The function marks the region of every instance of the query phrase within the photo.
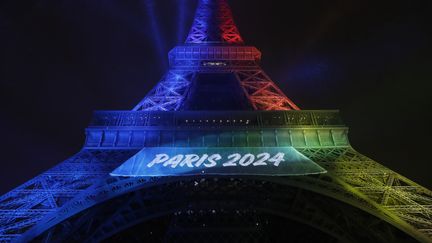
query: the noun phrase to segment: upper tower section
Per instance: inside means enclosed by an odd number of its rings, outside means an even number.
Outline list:
[[[186,44],[202,44],[243,45],[244,43],[242,37],[241,37],[237,27],[234,22],[231,10],[226,0],[200,0],[198,5],[193,24],[186,39]]]
[[[228,71],[242,67],[250,68],[255,67],[261,58],[261,52],[256,48],[252,46],[246,46],[233,19],[233,16],[229,5],[226,0],[199,0],[192,26],[184,44],[177,46],[170,51],[169,56],[169,62],[171,68],[195,70],[211,70]]]
[[[189,111],[200,110],[205,111],[250,110],[300,110],[297,106],[286,96],[260,67],[261,53],[257,48],[245,45],[234,22],[231,10],[226,0],[199,0],[194,20],[189,34],[184,44],[174,47],[169,54],[169,70],[160,81],[133,110],[140,111]]]

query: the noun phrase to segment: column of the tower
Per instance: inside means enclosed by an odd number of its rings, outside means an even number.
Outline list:
[[[234,22],[231,10],[226,0],[201,0],[199,3],[194,20],[193,24],[186,39],[186,44],[220,44],[241,45],[243,44],[243,40]]]
[[[168,72],[156,86],[133,110],[140,111],[214,110],[298,110],[299,108],[285,95],[262,69],[259,65],[261,54],[254,46],[245,46],[243,40],[233,19],[231,10],[226,0],[200,0],[197,9],[193,23],[184,45],[175,47],[169,54],[170,68]],[[204,74],[212,74],[211,80]]]
[[[242,44],[243,41],[233,21],[231,10],[225,0],[200,0],[196,12],[192,26],[187,37],[184,45],[176,47],[171,51],[169,56],[170,62],[170,68],[158,83],[134,109],[136,111],[175,111],[180,109],[190,90],[191,85],[197,74],[201,69],[201,59],[209,59],[209,57],[196,56],[208,53],[208,49],[203,49],[195,45],[204,44],[210,46],[224,44]],[[191,50],[191,46],[196,47]],[[221,57],[218,59],[225,59]]]

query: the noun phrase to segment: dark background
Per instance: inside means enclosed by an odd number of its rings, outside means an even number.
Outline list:
[[[2,0],[0,4],[0,57],[1,145],[0,194],[17,186],[72,155],[80,149],[84,139],[84,131],[94,109],[132,109],[157,82],[167,67],[167,51],[184,40],[192,19],[196,0],[98,0]],[[340,109],[345,122],[350,128],[350,139],[356,149],[409,178],[432,189],[430,147],[431,65],[431,52],[428,19],[431,8],[426,1],[339,1],[317,0],[292,1],[230,0],[241,35],[248,44],[257,46],[263,53],[262,66],[291,99],[303,109]]]

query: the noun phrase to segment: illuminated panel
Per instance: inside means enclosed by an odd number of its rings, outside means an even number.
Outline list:
[[[248,60],[259,61],[261,58],[261,52],[257,48],[249,46],[178,46],[170,51],[169,56],[170,61],[171,65],[175,63],[176,60]]]
[[[324,169],[303,155],[292,147],[211,147],[207,148],[199,147],[191,147],[187,148],[181,147],[152,147],[143,149],[120,166],[111,173],[112,176],[173,176],[210,175],[258,175],[277,176],[300,175],[326,173]]]
[[[205,67],[224,67],[228,65],[228,63],[224,61],[205,61],[201,62],[201,65]]]

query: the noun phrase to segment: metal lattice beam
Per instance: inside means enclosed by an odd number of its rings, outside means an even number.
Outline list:
[[[272,201],[279,199],[284,201],[289,197],[288,188],[283,189],[285,185],[333,198],[359,208],[388,222],[410,234],[420,240],[427,241],[422,234],[427,228],[416,228],[416,224],[404,220],[409,213],[414,213],[417,221],[430,222],[429,212],[424,210],[430,207],[430,196],[422,203],[417,203],[416,208],[411,204],[403,206],[400,202],[398,207],[404,207],[405,214],[397,213],[377,203],[376,198],[372,192],[365,193],[360,190],[349,190],[349,186],[355,186],[346,184],[346,178],[352,178],[354,175],[342,177],[337,173],[344,168],[353,167],[352,163],[357,163],[357,167],[362,167],[363,162],[370,160],[348,147],[346,148],[331,148],[321,149],[317,148],[303,149],[304,154],[308,155],[317,160],[326,161],[319,164],[325,165],[338,165],[334,168],[328,167],[330,173],[320,176],[288,177],[282,178],[256,178],[257,182],[270,181],[281,186],[280,190],[288,190],[288,191],[271,191],[274,193]],[[206,184],[208,180],[198,178],[148,181],[143,184],[136,181],[137,179],[130,178],[113,183],[112,188],[128,188],[124,191],[118,190],[119,195],[126,192],[135,191],[140,191],[139,200],[129,200],[129,204],[135,204],[134,208],[148,212],[161,213],[162,209],[147,209],[136,205],[137,201],[141,204],[154,205],[158,204],[145,203],[146,200],[160,200],[160,202],[166,202],[168,206],[159,205],[172,213],[176,205],[183,205],[177,201],[171,203],[169,198],[176,200],[178,194],[182,187],[187,187],[188,183],[193,187],[199,185],[202,191],[209,190],[208,200],[214,192],[211,185]],[[113,214],[114,219],[103,221],[105,226],[100,225],[96,228],[103,229],[104,233],[94,233],[100,237],[113,234],[112,230],[122,230],[119,228],[108,225],[114,223],[123,226],[128,223],[132,223],[134,216],[144,217],[143,213],[138,213],[129,207],[127,203],[112,208],[118,208],[117,213]],[[324,207],[316,206],[317,210],[308,210],[296,212],[297,217],[300,213],[310,212],[304,217],[309,219],[309,223],[315,222],[311,217],[316,218],[316,221],[328,226],[330,222],[325,222],[324,218],[319,219],[319,212],[338,207]],[[253,195],[255,201],[260,199],[255,195],[265,195],[266,191],[262,188],[249,188],[255,192],[249,191],[239,185],[239,198],[246,198]],[[217,184],[219,188],[218,193],[232,193],[232,187],[226,192],[221,183]],[[309,193],[308,196],[302,195],[301,202],[313,202],[312,197]],[[381,234],[383,238],[391,241],[391,236],[383,234],[378,228],[375,233],[377,237]],[[357,219],[350,218],[342,221],[355,225]],[[377,164],[376,166],[388,172],[395,173]],[[161,187],[155,190],[148,190],[144,188]],[[317,205],[323,205],[321,198]],[[84,226],[76,225],[75,230]],[[275,210],[274,205],[267,209]],[[394,190],[402,191],[399,186]],[[404,198],[414,198],[411,196],[404,196]],[[283,205],[289,208],[294,207],[289,205]],[[80,220],[82,224],[88,220]],[[350,213],[340,215],[350,216]],[[365,163],[368,168],[372,165]],[[329,214],[331,218],[335,214]],[[333,227],[334,231],[339,227]],[[357,184],[356,189],[361,187]],[[418,208],[423,209],[420,213]],[[357,222],[360,225],[365,223]],[[336,232],[345,232],[340,230]],[[378,179],[380,176],[375,175]],[[136,186],[138,188],[130,188]]]
[[[189,90],[192,80],[194,76],[194,72],[177,70],[170,70],[162,79],[156,86],[134,109],[136,111],[173,111],[178,110],[182,103],[186,95]]]
[[[298,148],[301,152],[328,169],[329,173],[318,177],[306,176],[302,177],[274,178],[261,178],[261,179],[300,188],[334,198],[354,206],[383,219],[420,240],[427,242],[427,237],[423,234],[428,232],[431,227],[431,203],[432,197],[431,192],[384,167],[348,147],[343,148]],[[131,191],[166,183],[180,178],[172,178],[168,180],[156,180],[150,181],[133,178],[119,179],[111,178],[110,183],[104,182],[99,186],[87,191],[82,195],[66,205],[61,214],[57,212],[45,221],[56,222],[55,217],[60,222],[95,204]],[[403,186],[399,183],[390,185],[386,176],[391,175],[402,182]],[[391,192],[386,194],[393,200],[388,200],[387,204],[383,204],[382,198],[389,187]],[[169,190],[158,190],[159,193],[163,191],[165,194],[158,194],[160,198],[173,193]],[[380,190],[370,190],[371,186]],[[47,229],[39,228],[41,233]],[[368,173],[372,168],[375,173]],[[156,197],[155,194],[147,198]]]
[[[226,2],[226,0],[201,0],[199,3],[192,27],[186,40],[186,43],[191,44],[216,43],[239,44],[243,44],[243,41],[235,24],[233,18],[230,8]]]
[[[237,79],[238,79],[244,92],[255,110],[299,110],[298,106],[295,105],[275,84],[261,69],[257,69],[253,70],[240,70],[236,72]]]
[[[77,195],[86,191],[89,187],[99,183],[100,177],[105,177],[114,168],[118,165],[119,161],[125,160],[134,154],[135,150],[119,151],[84,150],[55,167],[6,194],[0,197],[0,236],[4,238],[14,238],[20,235],[36,225],[46,216],[56,212],[67,203],[71,201]],[[111,163],[115,161],[118,163]]]

